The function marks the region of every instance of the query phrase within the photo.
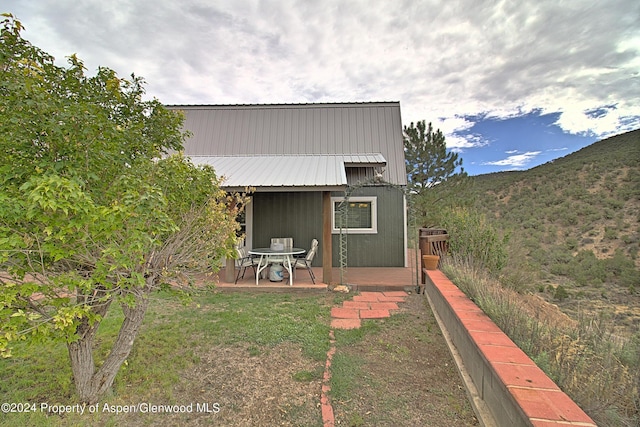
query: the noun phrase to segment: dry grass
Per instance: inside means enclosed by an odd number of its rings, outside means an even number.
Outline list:
[[[640,421],[640,398],[638,392],[640,384],[640,335],[627,339],[622,339],[612,333],[612,323],[605,317],[571,319],[554,306],[532,295],[522,295],[504,288],[495,280],[467,265],[450,261],[445,270],[447,275],[496,322],[499,327],[520,347],[580,406],[601,426],[637,426]]]

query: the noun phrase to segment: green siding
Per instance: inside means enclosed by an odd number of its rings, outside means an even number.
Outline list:
[[[322,196],[320,192],[286,192],[282,193],[258,192],[253,195],[253,247],[269,247],[271,237],[293,237],[294,245],[308,250],[314,237],[322,246]],[[314,259],[313,266],[322,266],[322,250],[320,249]]]
[[[322,266],[322,196],[320,192],[287,192],[283,193],[259,192],[253,195],[253,247],[269,247],[271,237],[293,237],[295,246],[309,249],[312,239],[318,239],[320,247],[313,263],[314,266]],[[398,188],[378,186],[358,189],[352,196],[376,196],[378,213],[378,234],[351,234],[347,235],[348,266],[355,267],[404,267],[405,248],[404,241],[404,214],[403,193]],[[335,233],[332,237],[333,251],[333,267],[339,267],[339,236]],[[338,192],[331,195],[340,197],[345,195]]]
[[[354,192],[351,196],[377,196],[378,221],[377,234],[347,234],[347,266],[356,267],[374,266],[379,267],[404,267],[405,257],[404,230],[404,200],[402,191],[393,187],[378,186],[374,187],[363,187]],[[333,234],[333,266],[339,266],[339,235]],[[333,196],[339,197],[345,195],[340,193],[333,193]]]

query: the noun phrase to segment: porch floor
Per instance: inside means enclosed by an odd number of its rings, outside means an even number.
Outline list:
[[[416,262],[413,251],[409,250],[409,267],[348,267],[344,272],[343,282],[350,287],[352,292],[359,291],[395,291],[400,290],[415,291],[418,282],[418,278],[415,266]],[[329,287],[329,283],[323,283],[322,267],[312,267],[317,283],[312,283],[309,273],[306,269],[297,269],[294,275],[294,284],[290,287],[287,278],[281,282],[270,282],[267,278],[261,279],[256,287],[254,272],[251,268],[247,269],[243,278],[239,279],[238,284],[226,281],[224,268],[219,272],[217,278],[212,278],[218,289],[223,290],[268,291],[280,291],[284,292],[291,291],[326,291]],[[340,268],[334,267],[332,271],[332,285],[341,284],[341,277]],[[234,270],[234,278],[238,271]]]

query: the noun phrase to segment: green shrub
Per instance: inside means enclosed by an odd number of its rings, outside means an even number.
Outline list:
[[[449,208],[444,218],[444,227],[450,236],[450,251],[452,256],[470,263],[480,268],[485,268],[495,274],[505,266],[508,258],[507,248],[508,236],[500,235],[493,226],[487,221],[483,215],[475,211],[471,211],[466,208]]]
[[[618,231],[614,228],[610,227],[605,227],[604,239],[613,240],[617,239],[618,235]]]
[[[569,250],[574,250],[578,247],[578,243],[577,239],[573,237],[570,237],[566,239],[565,242],[566,245]]]
[[[555,289],[553,297],[557,300],[561,301],[569,297],[569,295],[565,288],[561,285],[558,285]]]
[[[618,249],[611,258],[605,260],[606,269],[614,278],[625,279],[620,281],[622,286],[638,283],[638,274],[640,274],[635,267],[635,264],[633,260],[626,256],[622,250]]]

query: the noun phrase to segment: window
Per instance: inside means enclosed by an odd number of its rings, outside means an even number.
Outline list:
[[[341,197],[332,197],[332,232],[335,234],[340,232],[340,226],[342,225],[344,231],[350,234],[377,234],[377,197],[352,197],[348,199],[346,217],[342,214],[341,205],[345,199]]]

